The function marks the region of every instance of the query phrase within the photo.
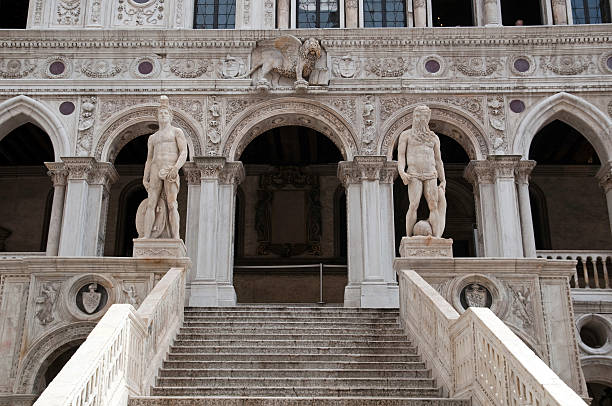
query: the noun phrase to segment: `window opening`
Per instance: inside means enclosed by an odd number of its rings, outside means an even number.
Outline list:
[[[28,6],[29,2],[24,0],[0,0],[0,29],[25,29],[27,25],[28,11]]]
[[[363,4],[364,8],[364,27],[406,27],[406,21],[404,5],[404,0],[364,0]]]
[[[574,24],[592,24],[609,23],[611,22],[609,0],[572,0],[572,11]]]
[[[298,0],[297,5],[297,28],[339,28],[339,7],[338,0]]]
[[[432,25],[435,27],[473,26],[472,0],[432,0]]]
[[[535,25],[543,25],[540,1],[530,0],[501,0],[502,24],[506,26]]]
[[[231,29],[235,28],[235,0],[196,0],[194,18],[194,29]]]

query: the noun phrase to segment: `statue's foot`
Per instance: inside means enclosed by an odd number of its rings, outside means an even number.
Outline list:
[[[270,83],[267,79],[263,78],[256,83],[256,86],[257,90],[261,92],[265,92],[269,91],[270,87]]]
[[[301,79],[295,81],[294,84],[295,89],[299,92],[303,92],[307,90],[308,86],[308,82],[305,80]]]

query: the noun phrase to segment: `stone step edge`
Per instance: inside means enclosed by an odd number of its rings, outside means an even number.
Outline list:
[[[282,405],[303,406],[357,406],[471,406],[471,401],[467,399],[429,398],[414,398],[392,397],[385,398],[373,397],[297,397],[293,398],[281,397],[237,397],[229,396],[225,397],[211,396],[159,396],[143,397],[129,397],[129,405],[145,405],[150,404],[154,406],[217,406],[278,406]]]
[[[230,371],[238,373],[239,372],[263,372],[267,373],[274,372],[294,372],[298,371],[307,372],[321,372],[330,373],[353,372],[358,372],[387,373],[391,372],[400,373],[404,373],[408,371],[424,371],[428,372],[429,368],[423,367],[425,368],[411,370],[401,369],[378,369],[380,370],[372,369],[362,369],[364,370],[356,369],[315,369],[311,368],[301,369],[264,369],[260,368],[244,369],[220,368],[208,369],[204,371]],[[159,371],[170,372],[202,371],[201,369],[185,368],[166,368],[162,367]]]

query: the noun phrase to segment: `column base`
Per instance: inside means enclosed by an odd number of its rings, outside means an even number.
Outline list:
[[[344,307],[373,308],[399,308],[399,287],[397,283],[373,282],[364,282],[360,284],[349,285],[345,286]]]
[[[188,301],[188,305],[191,307],[227,307],[236,306],[237,300],[236,294],[233,285],[220,285],[213,281],[196,281],[191,282],[190,289],[190,295]]]
[[[133,239],[134,246],[133,251],[133,257],[138,258],[151,258],[170,257],[177,258],[186,257],[186,248],[183,241],[180,239],[164,239],[142,238]]]
[[[401,257],[446,257],[451,258],[453,257],[452,248],[453,240],[451,239],[440,238],[431,236],[413,236],[411,237],[403,237],[401,241],[399,251]]]

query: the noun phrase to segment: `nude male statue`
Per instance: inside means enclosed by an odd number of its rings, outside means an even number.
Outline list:
[[[165,230],[155,229],[154,224],[166,228],[165,221],[159,222],[155,217],[160,215],[159,200],[164,197],[168,213],[169,233],[170,238],[179,239],[179,217],[177,199],[179,188],[179,180],[178,171],[185,164],[188,152],[186,140],[182,130],[171,125],[172,114],[169,108],[169,102],[167,96],[161,96],[158,114],[159,130],[150,136],[148,142],[148,153],[144,171],[143,184],[148,193],[144,218],[144,238],[156,238]]]
[[[417,218],[417,211],[423,192],[429,208],[430,215],[428,220],[433,236],[441,237],[445,226],[446,206],[445,194],[446,182],[444,169],[441,157],[439,137],[428,127],[431,111],[427,106],[422,105],[415,108],[413,118],[413,124],[412,128],[402,132],[399,139],[398,150],[398,170],[403,183],[408,186],[408,192],[410,204],[406,217],[406,235],[409,237],[414,235],[415,225]],[[441,185],[436,184],[439,178]]]

